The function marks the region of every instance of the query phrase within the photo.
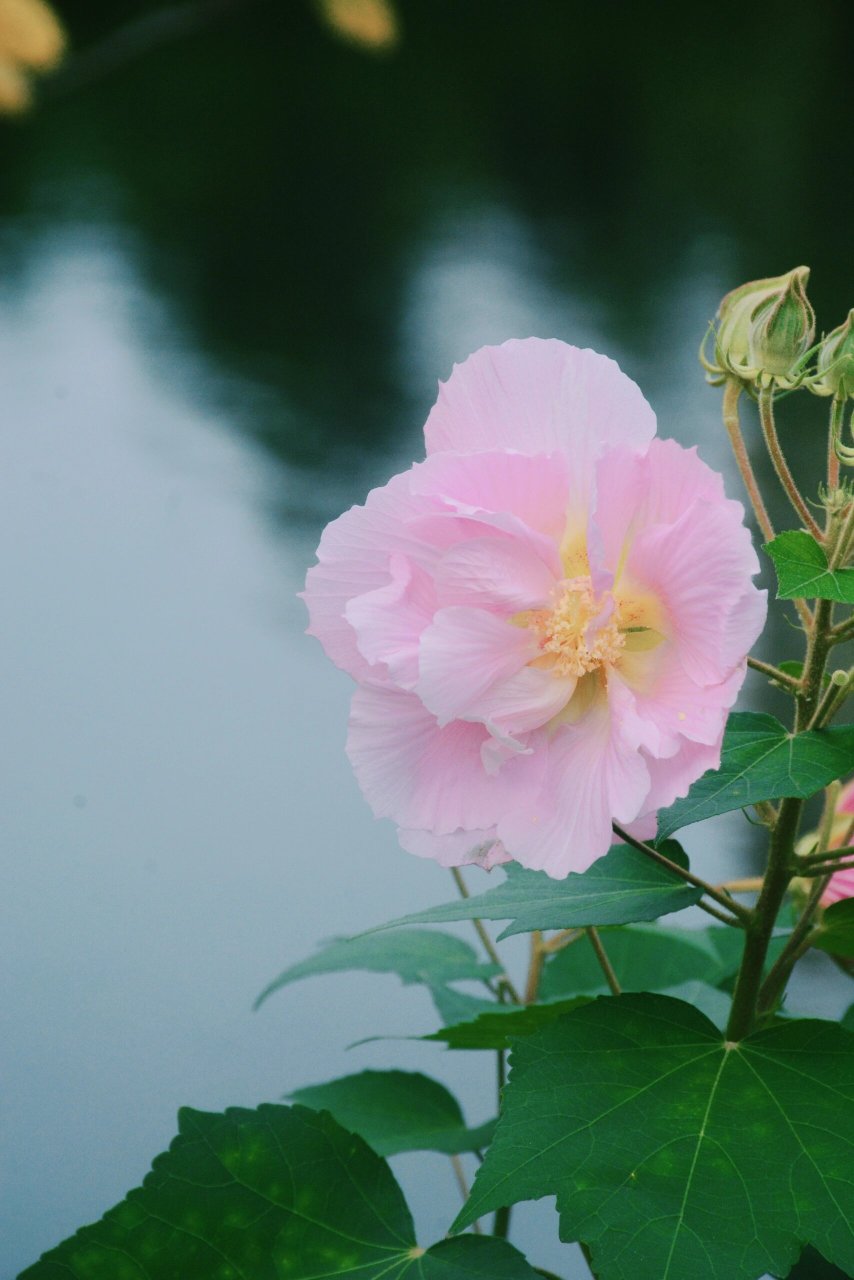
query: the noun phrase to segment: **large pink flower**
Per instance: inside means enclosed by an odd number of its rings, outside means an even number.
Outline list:
[[[758,566],[738,503],[725,499],[721,479],[690,450],[655,438],[655,417],[638,389],[610,359],[551,340],[530,339],[482,349],[453,371],[426,423],[427,457],[326,527],[306,586],[311,632],[356,682],[347,751],[374,814],[396,820],[404,848],[447,865],[515,860],[559,878],[587,867],[610,847],[614,819],[648,835],[657,810],[685,793],[693,780],[718,763],[725,718],[745,676],[745,657],[763,626],[767,601],[750,581]]]

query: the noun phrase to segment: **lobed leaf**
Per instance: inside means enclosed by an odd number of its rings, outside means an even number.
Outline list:
[[[835,726],[824,730],[792,734],[772,715],[753,713],[733,713],[729,718],[724,738],[720,768],[706,773],[692,785],[687,795],[659,814],[659,839],[670,835],[681,828],[719,814],[765,801],[788,797],[809,798],[828,783],[854,770],[854,725]]]
[[[489,1144],[494,1126],[494,1119],[474,1129],[467,1129],[458,1102],[442,1084],[420,1073],[396,1070],[366,1071],[321,1084],[305,1087],[287,1095],[295,1102],[319,1111],[328,1111],[342,1127],[358,1134],[381,1156],[390,1156],[404,1151],[429,1150],[450,1154],[479,1150]]]
[[[326,1280],[358,1274],[361,1280],[514,1280],[535,1280],[536,1273],[519,1253],[502,1239],[469,1235],[441,1241],[425,1251],[416,1246],[411,1214],[389,1167],[362,1139],[346,1131],[329,1115],[304,1108],[263,1105],[256,1110],[232,1109],[218,1115],[184,1109],[179,1115],[179,1134],[167,1152],[157,1157],[145,1181],[99,1221],[54,1248],[20,1276],[18,1280],[189,1280],[196,1277],[279,1277],[283,1280]]]
[[[556,1194],[563,1240],[582,1240],[590,1250],[592,1271],[602,1280],[755,1280],[767,1272],[786,1276],[807,1243],[850,1274],[854,1263],[854,1038],[837,1024],[811,1020],[781,1022],[738,1043],[728,1043],[704,1016],[680,1001],[654,995],[625,995],[588,1003],[514,1045],[498,1128],[456,1229],[495,1207]]]
[[[333,940],[313,956],[288,968],[264,989],[255,1002],[256,1009],[271,995],[290,983],[318,974],[357,970],[397,974],[405,984],[423,983],[433,987],[454,980],[487,978],[499,972],[498,967],[480,961],[472,947],[458,937],[430,930],[400,930],[392,937],[379,937],[375,933]]]
[[[699,900],[702,892],[626,845],[616,845],[583,873],[572,873],[563,880],[554,880],[544,872],[524,869],[516,864],[507,864],[506,881],[482,893],[427,909],[389,922],[377,929],[391,929],[402,925],[435,923],[475,919],[510,920],[499,939],[524,932],[651,920],[689,906]],[[677,845],[664,851],[672,860],[684,857]]]
[[[803,530],[783,532],[763,547],[774,563],[778,581],[778,599],[819,598],[842,603],[854,604],[854,569],[846,568],[831,570],[824,550],[812,535]]]

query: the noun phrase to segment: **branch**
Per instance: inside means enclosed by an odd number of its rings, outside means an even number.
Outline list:
[[[778,477],[804,527],[821,543],[824,539],[823,532],[809,510],[795,482],[781,448],[774,421],[773,406],[774,393],[772,388],[763,388],[759,395],[759,410],[761,424],[767,448]]]
[[[522,1005],[522,1001],[512,981],[507,973],[493,942],[480,919],[473,919],[472,922],[483,946],[491,960],[501,971],[498,978],[499,983],[504,986],[514,1003]],[[458,890],[462,898],[466,899],[471,896],[458,867],[452,867],[451,872]]]
[[[623,841],[687,882],[701,889],[715,902],[727,909],[747,925],[752,919],[752,912],[733,900],[710,884],[674,862],[646,843],[637,839],[616,823],[612,823],[612,829]]]
[[[748,655],[747,666],[763,674],[773,681],[794,691],[798,691],[801,686],[800,680],[772,665]]]
[[[597,929],[590,925],[584,931],[591,942],[609,987],[613,995],[618,996],[622,994],[622,989],[602,943]]]

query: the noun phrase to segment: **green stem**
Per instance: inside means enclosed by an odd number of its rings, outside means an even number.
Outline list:
[[[793,692],[800,690],[800,681],[776,667],[759,659],[750,656],[746,659],[748,667],[765,675],[772,681]]]
[[[775,1008],[784,990],[795,964],[803,953],[803,944],[812,928],[813,919],[830,876],[825,876],[817,879],[811,890],[805,907],[785,947],[770,970],[761,987],[758,1000],[758,1011],[760,1015]]]
[[[723,420],[739,470],[765,541],[773,540],[775,533],[757,483],[744,441],[739,419],[738,402],[742,388],[738,381],[730,378],[724,388],[722,412]]]
[[[748,1035],[753,1025],[765,961],[775,922],[790,880],[789,866],[803,807],[803,800],[789,798],[782,801],[775,831],[772,836],[768,864],[761,891],[746,932],[746,941],[735,989],[726,1035],[727,1041],[740,1041]]]
[[[781,448],[775,425],[773,409],[774,388],[768,387],[761,390],[759,396],[759,414],[766,445],[777,475],[795,510],[807,530],[819,540],[823,540],[823,532],[809,510],[795,482]]]
[[[492,1234],[496,1237],[504,1239],[508,1239],[511,1214],[511,1206],[504,1206],[497,1209],[495,1214]]]
[[[746,940],[726,1033],[728,1041],[739,1041],[749,1034],[754,1025],[768,949],[777,917],[793,873],[794,849],[804,805],[803,799],[787,798],[782,800],[770,843],[768,864],[759,896],[747,923]],[[817,603],[813,625],[809,631],[801,694],[796,703],[795,732],[803,730],[814,716],[821,692],[822,679],[829,649],[829,633],[832,622],[832,603],[820,599]]]

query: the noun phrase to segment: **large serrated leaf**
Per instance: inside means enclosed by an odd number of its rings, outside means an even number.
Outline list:
[[[692,785],[687,795],[659,814],[659,840],[686,826],[716,815],[765,801],[789,797],[808,798],[830,782],[854,770],[854,725],[835,726],[825,730],[792,734],[771,715],[754,713],[734,713],[729,718],[724,739],[720,769],[706,773]]]
[[[854,604],[854,569],[842,568],[831,570],[824,550],[810,534],[803,530],[784,532],[765,545],[764,549],[774,562],[778,580],[778,599],[819,598],[842,603]]]
[[[508,864],[506,881],[482,894],[436,906],[390,922],[378,928],[389,929],[405,925],[483,919],[512,921],[498,937],[502,938],[524,932],[651,920],[691,905],[699,899],[702,892],[635,850],[618,844],[583,873],[572,873],[563,880],[554,880],[541,871],[527,870],[515,864]]]
[[[523,1200],[556,1194],[563,1240],[582,1240],[591,1251],[593,1273],[603,1280],[756,1280],[767,1272],[786,1276],[807,1242],[850,1274],[854,1262],[854,1038],[836,1024],[810,1020],[781,1023],[736,1044],[728,1043],[707,1019],[684,1002],[653,995],[625,995],[589,1003],[514,1045],[500,1123],[467,1205],[454,1226],[461,1227],[488,1210]]]
[[[330,1115],[303,1108],[265,1105],[255,1110],[231,1109],[220,1115],[183,1110],[179,1117],[180,1132],[168,1151],[158,1157],[144,1183],[94,1225],[85,1227],[20,1275],[19,1280],[268,1280],[316,1280],[357,1275],[362,1280],[506,1280],[536,1280],[536,1273],[507,1242],[480,1235],[442,1241],[425,1250],[416,1246],[410,1210],[387,1164],[363,1140],[340,1127]]]
[[[391,938],[371,933],[352,938],[334,939],[313,956],[286,969],[261,992],[255,1003],[256,1009],[273,993],[294,982],[313,975],[356,970],[395,974],[408,984],[423,983],[432,987],[456,980],[488,978],[498,972],[496,966],[481,962],[472,947],[459,938],[432,930],[400,930]]]
[[[387,1156],[406,1151],[429,1150],[452,1154],[479,1150],[489,1144],[494,1126],[494,1119],[476,1128],[467,1129],[458,1102],[442,1084],[420,1073],[395,1070],[379,1071],[368,1070],[322,1084],[305,1087],[288,1095],[291,1100],[316,1110],[328,1110],[343,1127],[358,1134],[380,1155]]]

